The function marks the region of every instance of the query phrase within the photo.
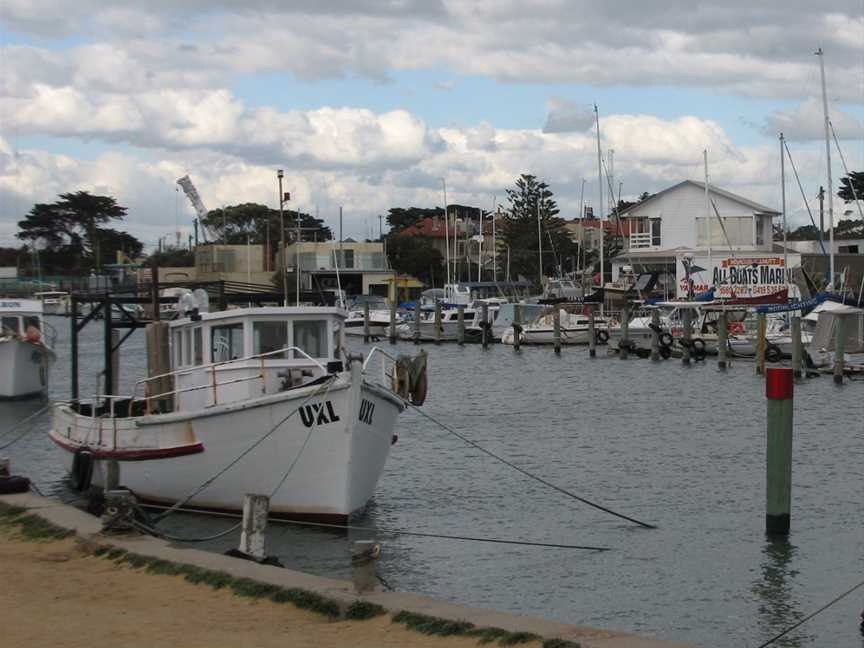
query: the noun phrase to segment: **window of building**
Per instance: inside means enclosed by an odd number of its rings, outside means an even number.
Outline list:
[[[4,332],[20,333],[19,318],[14,316],[6,316],[2,318],[2,328]]]
[[[241,322],[234,324],[211,327],[211,357],[213,362],[222,362],[243,357],[243,326]]]
[[[341,251],[341,267],[347,269],[353,269],[355,260],[354,257],[354,250],[348,249]]]
[[[288,346],[288,331],[287,322],[281,321],[258,321],[253,323],[253,354],[260,354],[273,352]],[[286,358],[285,353],[269,355],[266,359]]]
[[[327,358],[327,326],[326,321],[307,321],[297,320],[293,325],[294,345],[301,349],[310,356],[314,358]]]
[[[765,242],[765,223],[766,219],[761,217],[756,217],[756,245],[763,245]]]
[[[722,217],[722,226],[719,218],[709,218],[702,217],[696,218],[697,230],[697,247],[721,247],[730,245],[735,246],[748,246],[753,245],[754,236],[752,215],[744,217]]]
[[[651,245],[657,247],[661,246],[661,218],[651,218],[650,221]]]

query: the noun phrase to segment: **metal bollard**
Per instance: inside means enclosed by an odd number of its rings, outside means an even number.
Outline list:
[[[354,541],[351,548],[352,581],[356,595],[376,590],[377,580],[375,572],[377,563],[381,553],[381,545],[371,541]]]
[[[788,535],[790,528],[793,421],[793,394],[794,376],[791,368],[779,368],[773,367],[766,370],[767,424],[767,447],[766,470],[767,483],[766,494],[766,534],[771,535]]]

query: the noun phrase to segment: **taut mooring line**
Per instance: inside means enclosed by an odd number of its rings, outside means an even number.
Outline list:
[[[656,525],[649,524],[617,512],[601,505],[581,497],[538,476],[518,466],[483,447],[424,412],[412,404],[407,403],[414,409],[426,418],[433,422],[471,446],[528,477],[580,502],[617,517],[631,522],[645,528],[656,529]]]

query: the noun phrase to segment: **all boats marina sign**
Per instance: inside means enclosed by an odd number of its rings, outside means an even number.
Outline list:
[[[705,292],[714,286],[716,298],[756,297],[776,293],[787,285],[783,255],[759,255],[746,253],[741,256],[723,256],[719,257],[695,256],[691,265],[695,268],[691,275],[694,294]],[[686,298],[688,294],[687,276],[680,256],[676,261],[677,298]],[[788,254],[789,269],[800,266],[800,254]]]

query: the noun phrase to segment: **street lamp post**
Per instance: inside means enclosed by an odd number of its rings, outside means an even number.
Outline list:
[[[284,203],[284,196],[282,186],[282,182],[284,174],[282,169],[278,169],[277,172],[279,195],[280,229],[280,239],[281,243],[280,258],[280,269],[282,274],[283,294],[283,305],[287,305],[287,297],[288,293],[287,284],[286,249],[285,240],[284,217],[283,205]],[[295,267],[295,272],[298,270]]]

